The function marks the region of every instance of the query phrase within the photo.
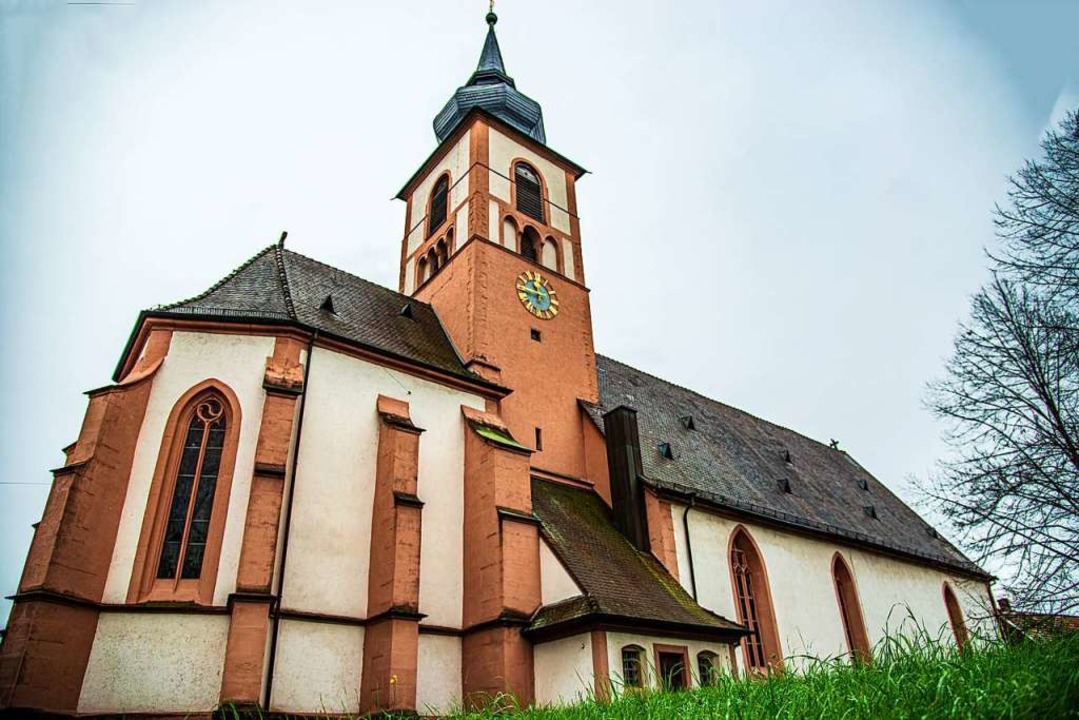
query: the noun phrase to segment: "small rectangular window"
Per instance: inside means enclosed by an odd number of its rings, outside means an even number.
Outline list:
[[[541,342],[542,340],[542,336],[541,331],[535,329],[531,329],[530,333],[532,341]]]
[[[543,448],[542,443],[542,429],[537,427],[535,430],[535,449],[538,451],[542,451]]]

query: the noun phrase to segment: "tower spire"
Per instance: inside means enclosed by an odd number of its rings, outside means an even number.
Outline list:
[[[513,80],[507,75],[494,27],[499,19],[493,10],[493,2],[491,2],[491,9],[486,16],[486,21],[488,25],[488,30],[477,68],[469,82],[471,84],[487,81],[502,81],[514,86]]]
[[[486,37],[477,67],[465,85],[459,88],[433,121],[436,136],[440,142],[445,140],[472,109],[479,108],[493,115],[541,143],[546,141],[541,108],[539,104],[516,89],[515,81],[507,74],[495,31],[498,20],[492,1],[485,19],[488,26]]]

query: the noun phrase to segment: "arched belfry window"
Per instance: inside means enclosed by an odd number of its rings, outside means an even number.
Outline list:
[[[527,227],[521,236],[520,247],[520,254],[527,259],[533,261],[537,261],[541,243],[541,239],[537,231],[531,227]]]
[[[207,380],[192,388],[176,403],[167,421],[152,482],[128,592],[128,601],[173,601],[212,604],[239,436],[240,410],[237,398],[230,388],[216,380]]]
[[[960,650],[964,649],[969,641],[969,635],[961,608],[953,590],[949,584],[945,582],[943,590],[945,603],[950,623],[956,642],[957,646]]]
[[[516,202],[517,210],[540,222],[545,222],[544,213],[544,206],[542,194],[542,186],[539,175],[532,167],[524,163],[518,163],[515,168]]]
[[[757,548],[745,528],[738,528],[733,535],[730,553],[730,559],[736,606],[740,622],[750,630],[750,634],[742,640],[742,646],[747,670],[764,671],[771,665],[781,665],[781,655],[765,568]]]
[[[837,552],[833,559],[832,572],[840,614],[849,651],[856,660],[867,663],[870,658],[870,646],[852,573],[841,555]]]
[[[429,236],[435,233],[446,220],[447,215],[449,190],[449,176],[443,175],[437,181],[432,192],[430,200],[430,208],[428,218],[427,235]]]
[[[212,393],[197,404],[187,424],[186,435],[181,452],[163,539],[156,577],[160,579],[198,579],[201,574],[208,536],[225,438],[227,420],[223,400]]]

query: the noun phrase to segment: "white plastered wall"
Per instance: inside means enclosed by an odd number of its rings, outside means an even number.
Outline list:
[[[871,645],[876,645],[888,634],[911,633],[917,624],[932,636],[953,642],[942,592],[945,580],[951,583],[962,606],[968,627],[974,632],[990,634],[994,631],[988,608],[988,594],[984,584],[958,578],[940,570],[759,526],[744,524],[759,548],[767,572],[783,655],[829,657],[847,654],[848,650],[832,576],[832,557],[840,550],[853,575]],[[740,523],[696,509],[689,517],[698,601],[702,606],[737,622],[727,554],[731,533]],[[684,505],[671,504],[681,583],[688,589],[690,572],[681,520]]]
[[[563,705],[579,702],[593,695],[594,679],[591,637],[590,632],[539,644],[534,647],[535,689],[536,705]]]
[[[549,225],[567,234],[571,232],[570,220],[568,212],[568,197],[565,171],[492,127],[489,132],[489,166],[491,170],[490,193],[506,202],[510,202],[510,182],[505,178],[513,178],[511,163],[518,158],[522,158],[532,165],[542,175],[546,185],[548,195]]]
[[[460,628],[462,619],[464,426],[461,405],[483,410],[484,399],[322,348],[313,352],[296,476],[289,550],[282,600],[285,609],[359,618],[366,618],[373,495],[376,469],[379,419],[375,409],[379,393],[409,402],[412,421],[424,430],[419,439],[418,496],[423,499],[419,610],[427,615],[425,623]]]
[[[462,652],[462,643],[460,637],[421,633],[418,639],[417,695],[416,710],[422,715],[439,715],[447,713],[460,706],[462,691],[461,682]]]
[[[364,627],[329,623],[294,620],[281,620],[271,710],[279,712],[319,712],[345,714],[358,713],[364,637]]]
[[[235,586],[240,549],[253,469],[254,456],[265,394],[262,385],[267,357],[272,355],[275,341],[273,337],[187,332],[174,332],[167,357],[155,375],[134,456],[131,474],[103,598],[105,603],[124,603],[126,599],[151,485],[167,420],[179,398],[194,386],[210,378],[220,380],[235,392],[241,407],[240,433],[213,604],[224,605]]]
[[[686,648],[689,664],[689,672],[692,687],[699,686],[697,655],[702,652],[715,653],[715,667],[721,671],[729,671],[729,646],[725,644],[673,638],[633,634],[621,632],[608,632],[607,636],[608,658],[611,686],[614,692],[619,692],[624,687],[622,667],[622,649],[627,646],[634,645],[644,649],[646,685],[656,687],[658,674],[655,666],[656,644]]]
[[[413,253],[426,238],[426,216],[428,199],[434,184],[444,172],[450,171],[450,191],[448,207],[451,212],[468,197],[468,182],[466,175],[469,168],[470,154],[470,135],[466,131],[416,188],[411,195],[411,211],[408,224],[409,230],[407,254]]]
[[[550,548],[547,542],[541,539],[540,548],[541,600],[544,606],[582,595],[582,591]]]
[[[218,705],[229,621],[227,615],[107,612],[100,616],[81,692],[78,713],[101,713],[208,712]]]

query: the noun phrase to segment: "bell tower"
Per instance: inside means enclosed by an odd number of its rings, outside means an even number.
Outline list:
[[[531,469],[579,479],[586,475],[579,401],[597,401],[597,384],[588,290],[586,286],[575,187],[585,169],[548,147],[540,104],[520,92],[506,70],[495,31],[497,15],[487,14],[488,29],[478,65],[464,86],[459,87],[433,122],[439,145],[397,195],[408,205],[401,252],[400,291],[432,304],[460,354],[472,371],[513,391],[497,409],[517,441],[533,450]]]

